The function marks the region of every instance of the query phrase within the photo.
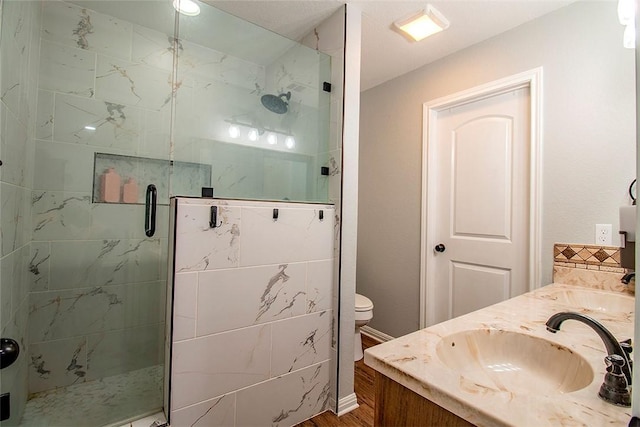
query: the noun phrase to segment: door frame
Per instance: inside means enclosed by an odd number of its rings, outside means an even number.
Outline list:
[[[521,88],[529,88],[530,94],[530,138],[529,161],[530,166],[529,183],[529,273],[529,291],[538,288],[541,274],[541,202],[542,126],[542,66],[530,70],[423,103],[422,170],[420,265],[420,329],[424,328],[434,323],[435,286],[433,286],[434,257],[429,255],[430,248],[434,245],[429,239],[435,232],[435,224],[429,224],[427,220],[435,215],[436,208],[433,202],[429,203],[430,189],[437,184],[434,168],[430,167],[433,161],[432,154],[436,133],[434,124],[440,111],[460,106]]]

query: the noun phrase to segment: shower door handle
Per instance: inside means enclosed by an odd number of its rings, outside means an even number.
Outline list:
[[[147,237],[151,237],[155,234],[156,224],[157,195],[157,187],[153,184],[149,184],[146,189],[145,206],[145,233]]]

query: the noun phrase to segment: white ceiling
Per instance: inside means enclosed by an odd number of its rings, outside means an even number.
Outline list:
[[[365,90],[413,70],[543,15],[570,4],[577,0],[439,0],[429,1],[371,0],[358,0],[350,2],[363,11],[362,38],[361,90]],[[325,19],[329,17],[346,2],[339,0],[304,0],[284,1],[262,0],[204,0],[220,9],[294,40],[299,40]],[[451,23],[447,30],[417,43],[410,42],[392,29],[393,21],[412,14],[425,7],[427,2],[436,7]]]

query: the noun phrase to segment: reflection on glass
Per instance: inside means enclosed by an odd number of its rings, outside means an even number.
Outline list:
[[[195,17],[180,16],[176,92],[176,116],[174,126],[174,160],[211,165],[215,197],[309,201],[328,202],[328,177],[320,174],[320,170],[327,158],[328,149],[330,94],[322,90],[324,82],[330,82],[331,61],[329,56],[248,23],[205,4],[201,4],[201,13]]]

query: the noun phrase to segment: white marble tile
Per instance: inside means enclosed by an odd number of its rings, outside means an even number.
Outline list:
[[[94,372],[101,366],[106,364],[125,365],[124,360],[119,364],[117,357],[124,354],[151,352],[156,363],[161,356],[160,350],[164,328],[162,321],[164,317],[164,308],[161,302],[164,297],[164,282],[117,286],[110,286],[70,291],[32,292],[30,300],[30,320],[29,324],[30,340],[44,345],[43,341],[48,341],[102,332],[100,339],[92,338],[89,343],[91,349],[104,341],[105,348],[100,349],[94,360]],[[152,332],[145,335],[137,332],[133,327],[141,326]],[[124,340],[138,340],[122,348],[117,342]],[[119,330],[110,335],[105,332]],[[93,374],[94,379],[100,375]]]
[[[236,426],[292,426],[313,416],[324,411],[329,408],[330,382],[329,361],[296,372],[279,377],[252,387],[241,390],[237,393],[237,415]]]
[[[111,102],[56,94],[54,117],[55,122],[53,138],[58,141],[76,143],[102,147],[107,147],[121,150],[119,154],[136,153],[138,147],[142,117],[140,109]]]
[[[94,94],[94,83],[96,68],[96,54],[84,50],[66,46],[44,40],[42,40],[41,45],[39,88],[59,92],[78,95],[91,98]]]
[[[6,111],[6,115],[3,115],[4,121],[2,124],[4,126],[2,138],[0,141],[0,152],[2,152],[2,157],[3,164],[0,170],[0,178],[3,182],[24,187],[27,183],[27,160],[27,156],[32,153],[29,149],[31,141],[28,135],[27,127],[10,111]]]
[[[167,34],[134,24],[133,30],[132,55],[131,61],[140,63],[169,72],[173,71],[174,38],[173,34]]]
[[[26,203],[28,200],[27,190],[19,187],[2,182],[0,182],[0,206],[2,210],[2,214],[0,217],[0,227],[2,230],[2,236],[0,248],[0,256],[4,256],[12,252],[25,244],[25,226],[28,221],[29,210],[27,208]]]
[[[218,207],[218,222],[223,225],[211,229],[209,225],[210,217],[210,205],[204,204],[202,205],[179,205],[178,214],[179,221],[176,233],[176,243],[175,266],[176,272],[193,271],[202,271],[220,268],[234,267],[238,265],[239,242],[241,229],[240,222],[240,209],[223,206]]]
[[[13,288],[11,292],[12,315],[24,301],[28,300],[29,286],[29,275],[28,270],[30,251],[30,246],[27,244],[22,246],[17,250],[12,253],[13,266],[13,270],[10,282]]]
[[[330,358],[332,318],[331,310],[293,318],[273,323],[272,352],[272,376],[280,375],[298,370],[314,364],[326,361]]]
[[[186,40],[181,40],[178,61],[178,70],[180,78],[192,78],[202,82],[220,82],[230,86],[235,86],[247,89],[254,90],[258,86],[265,87],[265,67],[258,64],[235,57],[227,52],[220,52]]]
[[[23,71],[25,55],[21,48],[23,44],[14,39],[14,35],[18,29],[22,27],[25,12],[21,2],[8,1],[3,5],[2,28],[2,33],[1,37],[3,42],[0,46],[0,54],[3,59],[3,64],[10,64],[13,66],[4,66],[0,78],[0,100],[11,110],[17,115],[20,110],[21,94],[23,90],[21,78]]]
[[[198,290],[198,273],[193,273],[177,273],[175,276],[173,296],[173,340],[178,341],[196,337],[196,322]]]
[[[43,140],[48,140],[52,139],[53,135],[54,109],[54,93],[49,91],[42,90],[38,90],[38,96],[36,116],[35,138]]]
[[[28,283],[24,283],[28,279],[26,269],[29,246],[27,245],[14,251],[2,258],[0,264],[2,268],[1,275],[1,296],[2,300],[0,307],[2,311],[0,319],[2,320],[0,327],[4,328],[5,326],[9,325],[18,308],[26,298],[28,290]]]
[[[160,111],[145,110],[143,118],[140,145],[138,152],[139,156],[168,160],[170,156],[170,142],[171,112],[164,109]]]
[[[208,400],[234,390],[264,381],[269,377],[270,363],[271,329],[269,325],[261,325],[230,332],[174,343],[172,358],[172,390],[171,407],[177,410],[193,404]]]
[[[0,259],[0,328],[5,328],[10,322],[13,315],[12,303],[13,281],[13,277],[15,262],[15,257],[19,255],[19,251],[15,251],[5,256]]]
[[[163,70],[114,58],[98,55],[96,81],[96,97],[110,102],[147,108],[159,111],[164,108],[169,110],[172,94],[172,88],[171,73]]]
[[[131,23],[78,6],[57,1],[46,1],[44,5],[44,16],[42,32],[42,39],[56,42],[67,46],[101,53],[120,58],[129,59],[131,54],[131,39],[133,26]]]
[[[46,190],[80,192],[92,192],[93,174],[93,168],[95,148],[88,146],[79,146],[75,144],[60,143],[53,141],[36,140],[35,149],[34,190]]]
[[[31,293],[30,298],[29,337],[31,342],[39,342],[65,338],[103,331],[124,328],[124,319],[123,286],[110,286],[104,287]]]
[[[319,221],[318,216],[318,209],[304,208],[295,209],[279,208],[279,215],[277,222],[273,220],[273,208],[242,209],[242,244],[240,248],[240,265],[245,266],[314,260],[330,259],[333,255],[333,228],[334,220],[332,210],[324,209],[324,221]]]
[[[174,426],[212,427],[217,426],[235,426],[235,415],[236,411],[235,400],[236,395],[234,393],[225,395],[172,412],[171,417],[171,424]]]
[[[130,283],[150,282],[160,280],[160,267],[161,241],[157,239],[146,239],[142,240],[134,239],[111,239],[109,240],[62,241],[55,241],[51,243],[50,275],[49,288],[54,289],[86,288],[96,286],[101,286]]]
[[[25,31],[23,67],[24,71],[21,75],[21,87],[20,116],[25,118],[25,123],[31,125],[36,116],[36,107],[37,99],[40,56],[40,40],[39,33],[42,21],[41,4],[35,1],[26,2],[25,8],[27,11],[26,21],[22,27]]]
[[[264,150],[247,147],[232,146],[231,144],[207,141],[209,145],[209,150],[197,150],[205,155],[200,160],[212,165],[212,186],[219,197],[235,197],[251,199],[259,199],[262,192],[264,174],[263,170]]]
[[[218,270],[199,273],[196,332],[197,337],[273,321],[303,314],[305,310],[305,289],[306,267],[305,263]]]
[[[145,205],[117,204],[109,204],[105,203],[92,205],[91,216],[92,225],[91,223],[90,235],[92,239],[146,239],[144,223]],[[152,238],[166,241],[168,230],[168,220],[169,210],[168,206],[157,206],[156,219],[156,232]],[[162,246],[164,242],[159,243]]]
[[[30,246],[31,252],[28,267],[28,271],[30,282],[30,292],[45,291],[49,289],[50,267],[50,261],[51,255],[50,246],[50,242],[32,242]]]
[[[29,391],[33,393],[84,382],[87,372],[87,341],[85,337],[77,337],[67,339],[29,344]]]
[[[103,378],[157,365],[163,362],[161,352],[164,323],[133,328],[104,332],[88,336],[87,359],[88,368],[87,381]]]
[[[334,259],[311,262],[307,263],[307,281],[306,286],[307,308],[307,313],[318,312],[332,308],[333,301],[334,279]]]

